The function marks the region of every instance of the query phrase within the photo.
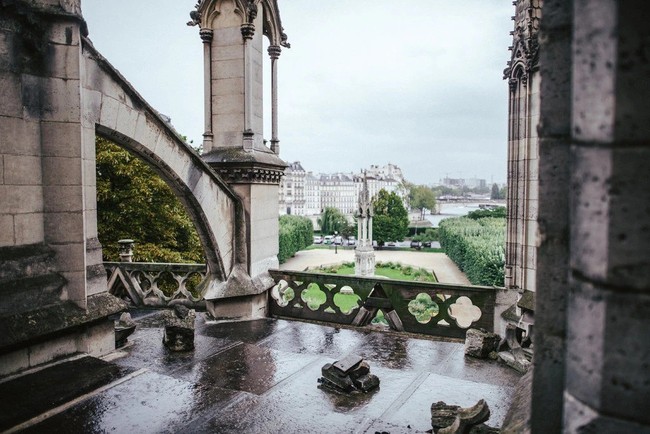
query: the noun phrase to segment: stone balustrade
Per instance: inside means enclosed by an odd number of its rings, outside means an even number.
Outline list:
[[[164,307],[176,304],[181,304],[194,308],[205,309],[205,300],[199,290],[199,284],[205,279],[208,267],[204,264],[117,262],[103,262],[107,273],[109,292],[114,295],[129,302],[133,306],[144,307]]]
[[[468,327],[482,328],[492,332],[495,300],[495,288],[394,280],[374,277],[362,277],[288,271],[269,270],[276,283],[270,292],[269,311],[271,316],[312,320],[360,326],[375,322],[379,311],[383,312],[383,321],[394,330],[448,337],[464,338]]]

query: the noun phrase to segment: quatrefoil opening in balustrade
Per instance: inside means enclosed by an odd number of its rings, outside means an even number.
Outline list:
[[[334,295],[333,299],[334,303],[340,310],[342,314],[348,315],[352,312],[359,307],[359,303],[361,299],[354,291],[350,286],[345,286],[340,289],[340,291]]]
[[[169,297],[173,296],[179,287],[179,283],[172,273],[166,271],[159,274],[155,281],[158,288],[165,296]]]
[[[310,283],[305,290],[302,291],[301,296],[302,301],[307,304],[308,308],[313,311],[317,311],[327,301],[327,297],[324,291],[320,288],[318,284],[314,283]]]
[[[131,279],[136,282],[139,286],[143,294],[147,294],[152,288],[152,283],[149,277],[144,272],[139,270],[134,270],[131,275]]]
[[[478,321],[482,315],[480,308],[472,304],[471,299],[465,296],[460,296],[449,308],[449,316],[454,319],[460,328],[469,328],[473,322]]]
[[[187,275],[183,280],[183,284],[186,290],[195,297],[199,297],[200,295],[197,288],[202,281],[204,277],[200,273],[196,272],[192,272]]]
[[[419,293],[416,298],[410,301],[408,305],[408,310],[416,319],[420,324],[426,324],[430,322],[433,317],[437,316],[439,312],[439,305],[431,299],[431,296],[425,293]]]
[[[295,297],[294,291],[285,280],[280,280],[271,290],[271,294],[273,298],[280,307],[286,307]]]

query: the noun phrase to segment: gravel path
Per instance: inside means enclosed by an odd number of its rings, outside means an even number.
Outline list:
[[[441,283],[449,283],[467,285],[471,284],[467,278],[451,260],[443,253],[428,253],[415,251],[404,251],[376,250],[375,255],[377,262],[399,262],[405,265],[410,265],[423,268],[434,272]],[[280,269],[287,270],[302,271],[309,267],[323,265],[331,265],[346,262],[354,262],[354,250],[343,249],[339,248],[336,254],[334,248],[328,249],[318,249],[301,251],[280,266]]]

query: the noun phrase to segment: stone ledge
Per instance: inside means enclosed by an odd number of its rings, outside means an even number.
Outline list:
[[[0,354],[4,354],[19,348],[68,332],[105,319],[111,315],[127,309],[126,303],[107,293],[102,293],[87,297],[87,309],[82,309],[70,301],[63,301],[44,307],[36,306],[36,310],[8,315],[0,318]]]

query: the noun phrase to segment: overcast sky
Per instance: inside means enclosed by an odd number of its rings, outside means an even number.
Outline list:
[[[371,164],[383,165],[389,162],[400,166],[409,181],[421,184],[437,183],[441,177],[482,178],[504,183],[506,177],[507,131],[507,83],[502,80],[502,73],[510,54],[513,7],[509,0],[278,0],[282,20],[292,48],[283,50],[279,60],[279,136],[281,143],[281,157],[287,161],[301,161],[306,170],[315,172],[356,171]],[[135,87],[154,108],[171,117],[174,127],[196,143],[201,143],[203,130],[203,53],[198,28],[185,26],[197,0],[82,0],[82,6],[92,40],[96,47]],[[268,85],[265,94],[268,115],[265,119],[265,137],[270,139],[270,89]],[[271,69],[268,56],[265,60],[265,74]]]

